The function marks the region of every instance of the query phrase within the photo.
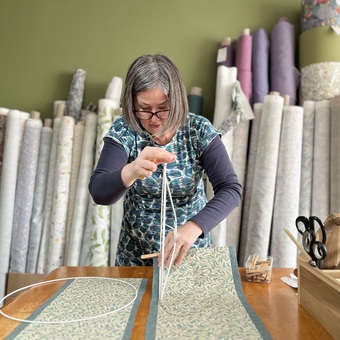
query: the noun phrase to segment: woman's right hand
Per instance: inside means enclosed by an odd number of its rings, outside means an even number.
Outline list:
[[[144,148],[137,158],[132,162],[126,165],[122,170],[121,174],[123,183],[127,187],[131,186],[135,181],[137,179],[143,179],[152,175],[153,172],[156,171],[158,165],[162,163],[171,163],[176,159],[176,155],[158,147],[151,147],[149,146]]]

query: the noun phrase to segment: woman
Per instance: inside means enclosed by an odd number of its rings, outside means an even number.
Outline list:
[[[175,214],[168,198],[166,209],[166,222],[168,232],[164,244],[164,253],[160,255],[158,262],[164,257],[165,267],[169,267],[172,250],[175,244],[174,265],[180,265],[189,247],[207,247],[211,245],[210,231],[239,205],[241,198],[241,187],[218,132],[206,118],[188,112],[187,96],[181,76],[175,64],[165,55],[144,55],[134,60],[127,73],[122,101],[122,116],[117,119],[107,133],[99,161],[89,183],[89,190],[95,202],[102,205],[114,204],[124,195],[124,209],[121,232],[116,255],[116,265],[152,265],[151,260],[142,260],[141,255],[160,251],[161,201],[163,164],[166,164],[166,173],[175,210]],[[214,197],[207,203],[202,176],[205,171],[214,189]],[[176,219],[177,215],[177,237],[172,233]]]

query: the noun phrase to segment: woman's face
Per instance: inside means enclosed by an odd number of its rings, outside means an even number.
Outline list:
[[[148,116],[152,115],[147,113],[142,113],[142,114],[149,119],[139,119],[140,122],[144,129],[152,135],[154,135],[160,132],[166,122],[169,108],[169,102],[167,97],[161,88],[153,89],[141,92],[136,95],[134,106],[134,110],[139,111],[149,111],[154,113],[159,111],[158,116],[153,114],[151,118]],[[167,139],[171,136],[170,140],[174,134],[169,135],[159,137],[157,142],[161,142],[159,143],[162,144],[166,143],[166,140],[162,140],[163,138]],[[138,118],[141,114],[141,113],[135,112]]]

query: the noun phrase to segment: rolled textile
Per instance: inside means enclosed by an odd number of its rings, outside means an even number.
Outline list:
[[[57,116],[63,116],[65,113],[67,101],[63,100],[55,100],[53,104],[53,118],[55,118]]]
[[[237,67],[227,67],[222,65],[217,68],[216,90],[215,97],[215,104],[213,121],[213,125],[218,128],[230,117],[232,110],[232,93],[234,89],[235,83],[237,80]],[[211,232],[212,238],[212,244],[215,246],[225,246],[227,242],[227,218],[217,225]],[[233,139],[233,134],[234,130],[231,129],[222,134],[222,139],[230,158],[232,157]],[[212,186],[208,180],[206,184],[207,197],[209,201],[213,196]]]
[[[336,96],[330,100],[331,104],[331,130],[330,153],[330,213],[340,211],[340,151],[340,133],[339,135],[340,127],[340,96]]]
[[[282,118],[283,102],[283,98],[276,93],[272,93],[266,96],[263,104],[256,157],[252,194],[250,203],[248,223],[247,240],[245,251],[246,256],[256,253],[260,258],[264,258],[268,255],[271,227],[273,213],[274,199],[278,161],[280,138]]]
[[[238,39],[236,49],[236,56],[235,65],[237,68],[237,80],[240,82],[242,90],[249,101],[251,100],[252,92],[252,70],[251,68],[252,64],[251,60],[252,56],[252,37],[249,29],[244,29],[243,33]]]
[[[218,67],[219,66],[224,65],[224,66],[231,67],[235,66],[234,53],[235,55],[233,44],[232,46],[232,41],[230,37],[225,37],[221,43],[218,49],[216,62]]]
[[[331,27],[327,26],[325,27],[320,27],[309,30],[300,34],[299,39],[299,65],[300,69],[310,65],[318,63],[331,62],[340,62],[340,35]]]
[[[110,215],[111,211],[109,206],[98,205],[94,203],[93,199],[90,197],[88,206],[86,222],[84,231],[82,248],[81,252],[80,265],[92,265],[94,266],[109,265],[110,224]],[[115,110],[119,107],[119,103],[109,99],[100,99],[98,106],[98,113],[97,134],[95,152],[95,161],[94,168],[96,167],[103,145],[103,138],[112,124]],[[114,206],[115,206],[119,203],[117,202]]]
[[[202,115],[203,111],[203,102],[202,89],[199,87],[192,87],[188,96],[188,101],[189,111],[196,114],[201,115]]]
[[[30,223],[30,231],[26,271],[28,273],[36,273],[37,267],[38,257],[41,240],[43,224],[43,220],[48,174],[48,169],[51,150],[52,139],[53,135],[52,124],[52,119],[45,119],[41,134],[37,169],[37,173],[35,185],[34,197],[32,211],[32,215]]]
[[[340,3],[336,0],[325,0],[321,1],[301,0],[300,22],[300,26],[302,32],[309,30],[316,27],[336,25],[340,25]]]
[[[323,222],[330,214],[330,139],[330,129],[331,117],[330,100],[323,100],[315,102],[315,117],[314,140],[313,170],[312,193],[312,215],[317,215]]]
[[[56,163],[55,171],[54,192],[52,206],[51,224],[47,262],[47,273],[64,264],[64,252],[65,238],[69,188],[71,171],[72,155],[72,151],[74,131],[75,119],[70,116],[65,116],[61,118],[58,140]]]
[[[46,273],[47,257],[49,245],[50,237],[50,231],[52,211],[53,200],[54,192],[54,185],[56,172],[56,166],[57,152],[59,133],[60,129],[60,125],[62,117],[57,115],[53,121],[53,130],[48,170],[46,192],[44,207],[43,217],[42,232],[39,251],[37,267],[37,273],[42,274]],[[58,112],[61,114],[61,111]]]
[[[289,95],[290,101],[290,105],[295,105],[297,101],[297,91],[300,79],[300,73],[295,64],[295,26],[288,22],[286,18],[280,18],[273,27],[270,33],[270,91],[274,91],[278,92],[282,95]]]
[[[80,68],[76,68],[73,74],[72,80],[69,91],[68,98],[66,105],[65,115],[73,117],[76,123],[79,119],[81,112],[83,101],[85,87],[86,71]]]
[[[252,33],[252,63],[251,67],[252,73],[252,103],[263,103],[264,98],[269,92],[269,39],[266,31],[262,27]]]
[[[78,182],[81,160],[84,139],[85,125],[85,121],[81,120],[75,124],[74,133],[74,137],[72,155],[71,173],[70,182],[69,196],[67,214],[67,220],[66,231],[65,244],[66,242],[65,251],[65,258],[68,258],[69,247],[71,246],[70,242],[70,238],[73,220],[75,205],[79,203],[76,201],[76,197]]]
[[[10,263],[10,271],[13,272],[25,273],[26,269],[27,258],[30,230],[30,224],[32,213],[36,177],[42,126],[42,122],[39,113],[38,118],[28,118],[25,124],[18,166],[15,201],[14,208],[11,244]]]
[[[10,109],[0,107],[0,178],[1,180],[2,164],[3,155],[4,147],[5,134],[6,120],[7,114],[9,110]],[[1,185],[1,181],[0,179],[0,183]],[[1,191],[1,186],[0,189]]]
[[[110,99],[114,101],[119,104],[122,90],[123,82],[122,78],[115,76],[114,76],[108,86],[106,91],[105,98],[106,99]]]
[[[74,210],[70,233],[70,238],[68,244],[68,250],[66,260],[66,265],[73,266],[78,266],[79,264],[83,234],[85,226],[89,197],[88,187],[89,179],[93,171],[95,142],[96,141],[97,123],[98,117],[96,113],[92,112],[88,112],[86,116],[86,121],[80,167],[78,175],[79,176],[75,199],[76,203]]]
[[[0,295],[1,299],[5,295],[6,279],[9,268],[11,243],[13,220],[13,215],[15,200],[16,183],[17,179],[18,164],[23,133],[25,122],[29,117],[28,113],[17,110],[9,110],[7,116],[2,169],[0,199]]]
[[[301,80],[300,97],[300,101],[303,102],[307,100],[320,101],[330,99],[340,94],[340,62],[324,62],[310,65],[302,68],[301,71]]]
[[[313,163],[314,137],[314,128],[315,106],[315,101],[305,101],[303,104],[304,117],[303,120],[303,137],[302,142],[301,165],[300,195],[299,211],[299,215],[306,216],[311,216],[312,185]]]
[[[303,133],[303,108],[299,106],[284,106],[283,112],[277,174],[275,193],[273,216],[270,247],[270,254],[274,259],[273,266],[279,268],[297,268],[297,247],[287,236],[283,230],[286,226],[296,238],[298,233],[294,223],[299,213],[299,209],[301,162],[301,153]]]
[[[250,203],[252,192],[254,178],[254,174],[258,142],[261,117],[263,107],[263,103],[257,103],[253,105],[254,115],[254,119],[250,121],[250,137],[248,150],[248,154],[247,167],[244,191],[243,197],[242,216],[239,245],[238,252],[238,259],[240,264],[244,264],[246,260],[245,255],[245,250],[247,239],[247,235]]]

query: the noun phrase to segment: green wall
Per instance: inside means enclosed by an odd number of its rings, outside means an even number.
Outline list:
[[[279,18],[283,16],[296,26],[297,36],[299,32],[299,18],[301,5],[299,0],[176,0],[37,0],[0,0],[0,38],[1,44],[0,61],[0,106],[29,112],[35,110],[40,111],[43,118],[52,118],[54,100],[67,99],[73,72],[76,68],[84,68],[87,72],[83,107],[87,106],[90,102],[97,104],[99,99],[105,96],[106,89],[113,76],[118,76],[124,79],[127,68],[137,56],[147,53],[165,53],[173,59],[181,71],[188,91],[193,86],[203,87],[204,105],[203,110],[206,117],[212,120],[214,107],[216,72],[216,55],[219,44],[225,36],[229,36],[234,40],[240,36],[244,28],[248,28],[252,31],[263,27],[268,33]]]

